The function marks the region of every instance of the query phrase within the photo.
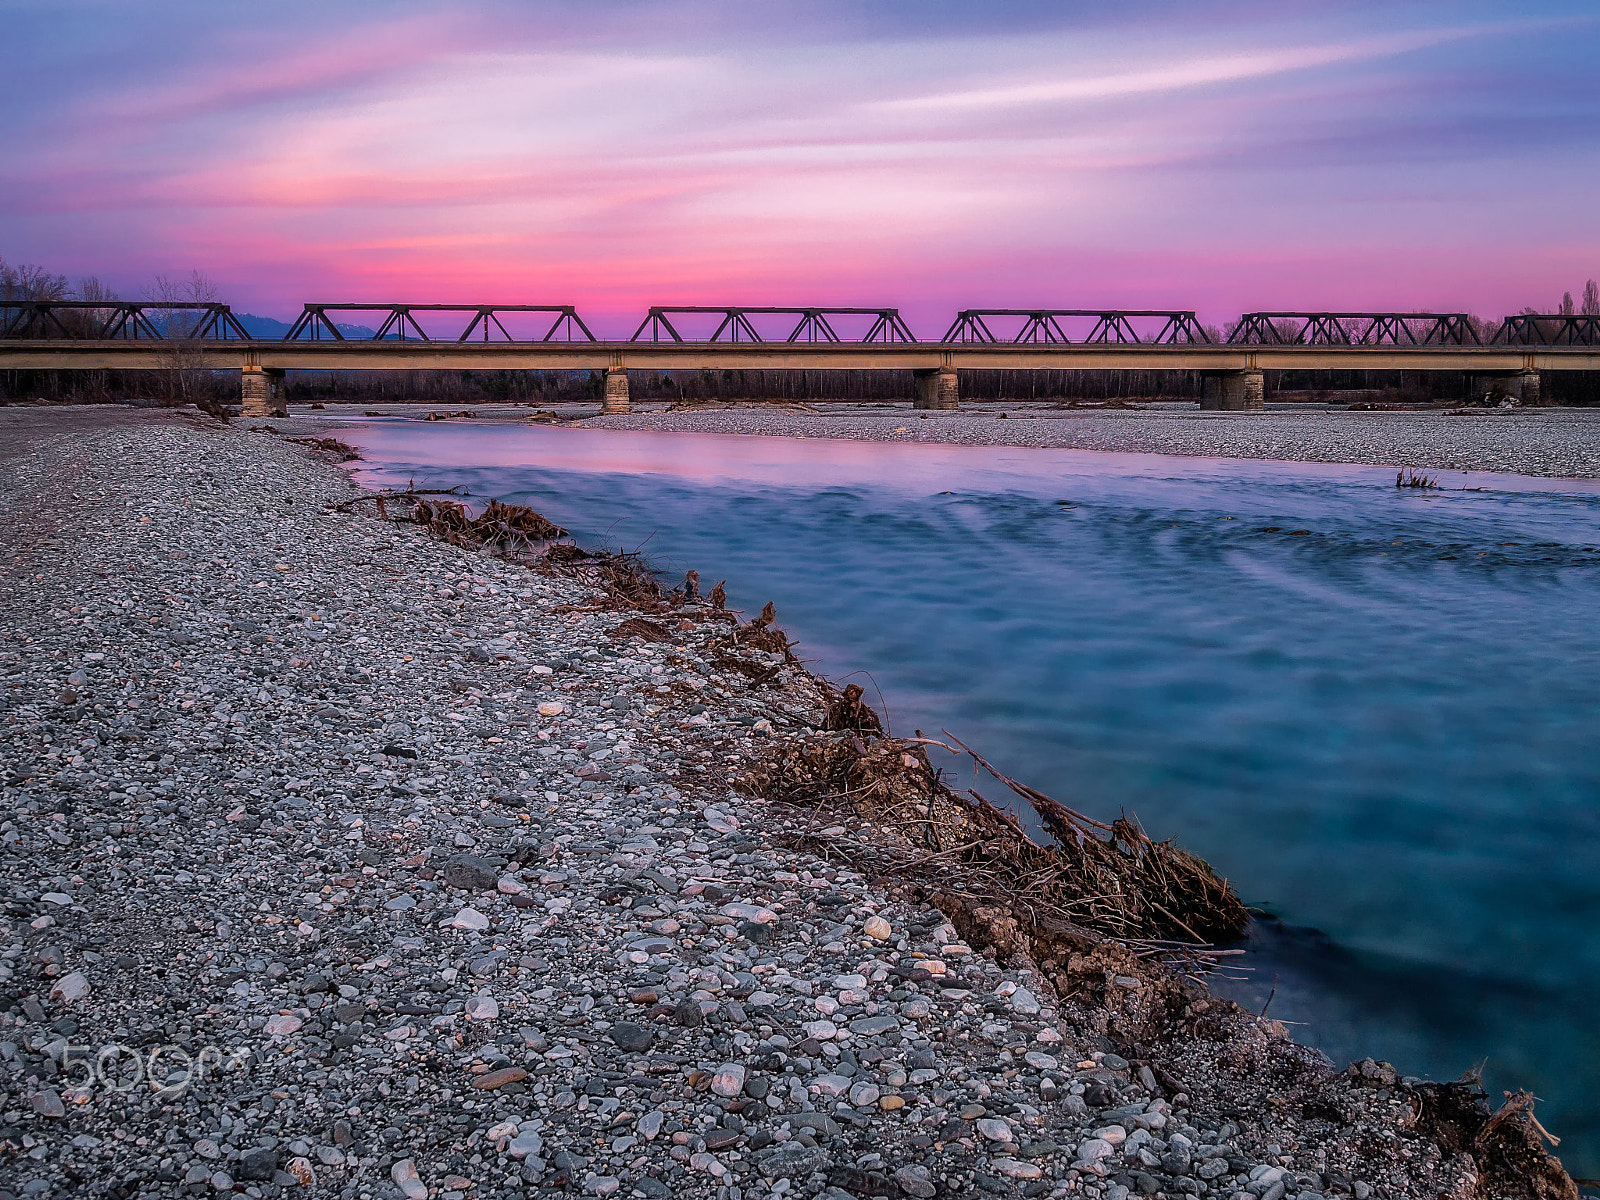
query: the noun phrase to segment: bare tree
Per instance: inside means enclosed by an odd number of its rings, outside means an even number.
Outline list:
[[[192,403],[206,413],[227,420],[229,415],[217,395],[215,374],[205,366],[204,349],[196,335],[206,315],[205,306],[217,302],[218,290],[213,280],[194,269],[186,278],[157,277],[148,291],[148,299],[166,304],[185,306],[166,310],[157,318],[167,343],[163,353],[168,365],[162,370],[164,389],[163,400],[172,407]]]
[[[160,318],[166,322],[163,331],[167,337],[179,340],[191,338],[203,319],[205,306],[217,302],[219,291],[215,283],[199,270],[193,270],[186,278],[174,279],[163,275],[157,277],[148,291],[148,299],[166,304],[185,305],[192,307],[170,310]]]
[[[1564,292],[1559,311],[1561,316],[1570,316],[1575,315],[1575,307],[1572,292]]]
[[[66,299],[70,292],[65,276],[53,274],[42,267],[30,264],[21,264],[13,267],[0,260],[0,299],[29,301]]]
[[[1589,316],[1600,316],[1600,285],[1593,278],[1585,282],[1581,307],[1582,314]]]

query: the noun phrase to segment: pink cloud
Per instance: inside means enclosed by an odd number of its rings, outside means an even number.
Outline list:
[[[1558,277],[1599,272],[1583,199],[1600,174],[1591,155],[1546,155],[1531,176],[1510,144],[1454,158],[1432,143],[1417,157],[1393,122],[1417,112],[1470,127],[1473,92],[1426,85],[1416,55],[1442,55],[1451,88],[1473,77],[1465,56],[1489,27],[1481,23],[1340,37],[1293,17],[1189,39],[1099,33],[868,41],[663,36],[643,26],[598,39],[447,10],[347,28],[310,47],[236,32],[156,87],[91,94],[29,134],[0,176],[0,202],[36,259],[110,275],[203,267],[242,305],[287,311],[314,297],[577,302],[616,314],[656,302],[890,303],[931,315],[968,303],[1198,307],[1216,319],[1248,306],[1514,306]],[[1497,50],[1517,31],[1494,26]]]

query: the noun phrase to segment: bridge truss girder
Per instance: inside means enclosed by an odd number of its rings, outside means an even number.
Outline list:
[[[1129,344],[1180,345],[1209,343],[1210,339],[1192,311],[1168,310],[971,309],[960,311],[942,339],[942,343],[1035,344]],[[990,318],[1023,318],[1024,324],[1012,338],[997,336],[986,321]],[[1075,341],[1063,326],[1062,320],[1093,320],[1089,333]],[[1138,320],[1160,320],[1164,323],[1151,336],[1141,335],[1133,322]]]
[[[336,340],[410,341],[557,342],[597,340],[572,305],[484,305],[340,303],[336,304],[307,304],[283,340]],[[427,333],[416,319],[416,313],[453,313],[472,314],[463,331],[456,338],[438,338]],[[328,313],[383,313],[383,317],[371,339],[348,339]],[[542,337],[517,340],[506,327],[501,315],[513,313],[549,314],[553,319]]]
[[[780,340],[786,344],[814,343],[855,344],[914,344],[916,340],[896,309],[888,308],[653,306],[628,341],[633,342],[663,342],[686,343],[690,340],[672,323],[671,316],[714,316],[722,318],[705,342],[767,344],[773,340],[763,336],[750,318],[760,316],[792,316],[798,319],[788,335]],[[833,327],[830,317],[872,317],[873,321],[867,332],[858,339],[846,339]]]
[[[1495,344],[1541,346],[1600,346],[1600,316],[1589,314],[1518,314],[1506,318],[1494,339]]]
[[[0,337],[87,340],[148,340],[201,341],[252,340],[227,305],[216,303],[39,300],[0,300]],[[82,314],[86,321],[63,321],[64,314]]]
[[[1295,312],[1261,312],[1245,313],[1226,341],[1230,344],[1291,345],[1481,345],[1480,335],[1466,313]]]

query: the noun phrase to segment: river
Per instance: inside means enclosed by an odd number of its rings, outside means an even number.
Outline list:
[[[1600,483],[1444,472],[1438,489],[1397,489],[1389,468],[1058,451],[375,420],[340,435],[362,448],[366,483],[451,485],[533,506],[589,544],[642,550],[669,576],[695,566],[709,584],[726,577],[731,605],[753,612],[770,598],[802,655],[835,680],[858,679],[886,709],[895,732],[950,730],[1008,771],[1092,816],[1136,812],[1148,830],[1201,854],[1268,914],[1248,943],[1247,976],[1217,989],[1284,1021],[1339,1063],[1372,1054],[1417,1075],[1451,1079],[1482,1062],[1489,1089],[1530,1087],[1572,1173],[1600,1176],[1600,1040],[1589,1017],[1600,983],[1600,745],[1595,712],[1600,690]]]

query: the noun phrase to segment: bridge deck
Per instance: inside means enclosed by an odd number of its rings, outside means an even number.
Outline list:
[[[1214,371],[1267,370],[1434,370],[1490,373],[1526,371],[1600,371],[1600,346],[1133,344],[985,343],[778,343],[638,342],[244,341],[165,342],[152,340],[0,339],[0,369],[162,369],[182,364],[224,369],[250,367],[298,370],[575,370],[620,367],[647,370],[724,369],[1018,369],[1158,369]]]

